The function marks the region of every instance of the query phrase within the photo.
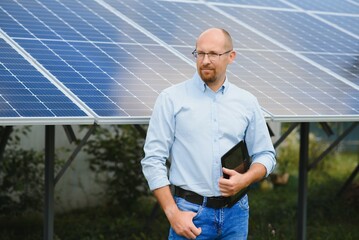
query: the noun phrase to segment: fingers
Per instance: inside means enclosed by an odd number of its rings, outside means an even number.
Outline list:
[[[189,228],[190,232],[190,239],[196,239],[196,237],[200,235],[201,231],[201,228],[197,228],[193,223],[193,221],[191,225],[190,226],[190,230]],[[192,212],[191,211],[192,216],[192,220],[196,215],[196,213]]]
[[[175,225],[172,226],[176,232],[176,233],[189,239],[196,239],[197,236],[201,234],[201,228],[197,228],[192,221],[194,216],[197,214],[193,212],[182,212],[181,215]]]
[[[241,178],[242,174],[239,173],[234,170],[226,169],[228,168],[223,168],[223,172],[228,175],[229,175],[229,179],[221,178],[219,180],[219,184],[218,182],[219,189],[224,197],[232,196],[233,195],[237,193],[243,187],[241,184]]]
[[[202,228],[198,228],[194,226],[194,227],[195,228],[191,229],[193,233],[196,237],[200,235],[202,230],[200,229]]]
[[[224,167],[222,167],[222,169],[223,173],[224,173],[230,176],[235,175],[237,172],[234,170],[229,169]]]
[[[196,237],[200,235],[202,230],[200,229],[202,228],[197,228],[194,224],[192,227],[191,226],[189,230],[184,236],[187,238],[192,239],[196,239]]]
[[[183,236],[189,239],[196,239],[196,237],[200,235],[202,230],[200,229],[202,228],[197,228],[197,227],[193,225],[193,227],[192,225],[189,229],[182,231],[184,232],[178,232],[178,234]]]

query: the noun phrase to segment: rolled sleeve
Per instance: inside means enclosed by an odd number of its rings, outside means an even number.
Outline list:
[[[141,160],[142,170],[145,177],[148,183],[150,190],[153,190],[170,184],[168,177],[168,172],[166,162],[169,157],[169,152],[174,139],[173,135],[174,123],[171,103],[169,98],[166,93],[161,93],[156,101],[156,102],[150,122],[144,147],[145,157]]]
[[[269,174],[273,171],[276,164],[275,156],[273,152],[266,152],[264,153],[257,154],[253,156],[252,157],[252,163],[250,164],[258,163],[262,164],[266,169],[266,176],[264,177],[268,177]]]
[[[265,120],[259,105],[256,99],[254,99],[253,106],[253,115],[249,124],[248,128],[246,132],[246,140],[248,148],[249,153],[252,159],[252,163],[259,163],[265,166],[266,170],[266,177],[274,170],[276,163],[275,154],[275,150],[273,146]]]

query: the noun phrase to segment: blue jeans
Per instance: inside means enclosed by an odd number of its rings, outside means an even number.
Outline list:
[[[197,213],[193,220],[196,227],[201,227],[202,231],[200,235],[195,239],[218,240],[243,240],[247,239],[248,231],[249,207],[247,194],[243,198],[230,208],[226,208],[216,209],[205,207],[205,200],[202,205],[194,204],[183,199],[175,196],[175,200],[180,210],[185,211],[191,211]],[[169,239],[173,240],[178,239],[187,239],[176,234],[174,230],[170,227]]]

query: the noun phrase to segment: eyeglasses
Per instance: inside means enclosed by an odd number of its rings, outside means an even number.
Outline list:
[[[206,54],[211,62],[215,62],[215,61],[219,60],[220,56],[222,56],[222,55],[230,53],[233,50],[229,50],[223,53],[216,53],[212,52],[208,53],[202,52],[197,52],[196,48],[192,53],[192,54],[195,58],[199,60],[203,60]]]

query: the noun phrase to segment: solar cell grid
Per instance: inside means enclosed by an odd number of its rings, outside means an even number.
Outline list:
[[[337,55],[339,54],[305,54],[308,58],[312,59],[316,62],[336,73],[348,80],[359,86],[359,55],[347,54]]]
[[[13,117],[19,118],[21,123],[33,123],[33,118],[37,118],[48,119],[50,123],[52,119],[66,119],[70,122],[79,122],[80,117],[86,123],[94,121],[67,97],[55,86],[51,83],[32,66],[8,44],[4,40],[0,38],[0,47],[1,51],[0,60],[0,123],[5,125],[13,123]]]
[[[286,0],[281,2],[287,2],[294,5],[288,5],[291,6],[295,5],[305,10],[318,11],[330,12],[337,13],[349,13],[358,14],[359,12],[359,4],[357,1],[353,0],[346,1],[338,0],[325,1],[319,0],[303,0],[299,1],[295,0]]]
[[[237,14],[237,9],[226,7],[220,7],[225,11],[238,18],[241,21],[260,31],[270,37],[295,51],[323,52],[344,53],[352,52],[356,49],[359,49],[359,43],[358,39],[352,37],[342,33],[342,32],[316,19],[308,17],[307,13],[295,12],[285,12],[265,10],[241,9],[240,11],[240,15]]]
[[[110,3],[119,12],[127,16],[134,21],[148,30],[154,35],[159,37],[159,38],[167,43],[176,45],[180,45],[187,44],[181,39],[181,35],[185,35],[189,34],[176,25],[173,21],[176,20],[171,17],[175,14],[163,8],[158,4],[154,1],[149,1],[145,2],[141,1],[105,1]]]
[[[307,114],[319,115],[323,111],[329,115],[336,115],[342,112],[347,112],[348,108],[354,114],[359,114],[359,99],[355,90],[351,93],[343,90],[346,89],[346,85],[329,76],[323,71],[317,71],[317,69],[306,62],[299,59],[287,53],[282,53],[251,51],[245,52],[241,51],[239,54],[242,61],[238,64],[242,66],[237,68],[236,64],[230,68],[234,75],[235,80],[238,85],[254,93],[259,89],[267,94],[263,97],[259,97],[259,103],[266,109],[270,109],[271,114],[278,115],[291,114],[293,110],[302,112],[302,109],[308,109]],[[297,102],[297,107],[289,106],[282,109],[278,108],[279,112],[273,110],[273,104],[266,99],[270,97],[279,105],[283,107],[289,103],[283,99],[291,99]],[[339,101],[340,108],[332,108],[331,105]],[[320,108],[316,108],[312,107],[315,102],[320,103]],[[336,98],[331,98],[332,93]],[[333,90],[330,94],[327,90]],[[285,67],[281,66],[285,62]],[[347,99],[350,99],[349,104]]]
[[[327,15],[321,15],[317,14],[320,18],[324,19],[345,30],[357,36],[356,37],[358,40],[359,38],[359,13],[355,16],[347,16]]]
[[[212,3],[229,4],[241,5],[256,6],[269,7],[288,8],[288,5],[280,1],[274,0],[209,0],[208,2]]]
[[[151,10],[157,14],[151,14],[145,9],[137,7],[142,1],[114,1],[112,0],[107,2],[114,6],[116,10],[124,14],[140,25],[145,27],[152,33],[157,36],[163,41],[170,45],[177,46],[177,45],[194,47],[198,33],[212,26],[220,26],[230,28],[232,34],[236,34],[238,37],[233,39],[235,42],[236,47],[241,48],[264,49],[262,48],[280,49],[278,47],[268,41],[263,40],[262,38],[245,28],[225,18],[220,14],[207,7],[202,4],[186,3],[181,2],[151,1],[155,7]]]
[[[8,1],[0,6],[1,28],[59,81],[65,87],[65,91],[84,103],[80,103],[96,116],[98,122],[125,119],[141,119],[149,117],[156,97],[164,88],[190,78],[195,70],[195,62],[191,54],[194,47],[196,38],[201,31],[213,25],[230,29],[238,55],[237,62],[230,67],[230,80],[239,86],[252,92],[257,96],[265,112],[270,112],[274,118],[278,116],[332,116],[353,115],[358,114],[358,91],[357,50],[359,46],[356,22],[359,13],[351,10],[346,12],[339,6],[337,11],[331,11],[327,4],[316,2],[315,6],[307,1],[296,4],[289,1],[205,1],[191,2],[183,1],[95,0],[91,1],[69,0],[61,1],[57,0],[47,1],[34,0],[21,2]],[[36,88],[34,83],[40,81],[32,76],[33,72],[22,69],[17,72],[17,78],[22,79],[29,78],[36,93],[40,95],[49,90],[47,84],[41,84]],[[18,61],[9,59],[9,63],[16,69]],[[6,83],[3,88],[9,89],[13,85]],[[4,80],[10,77],[1,71]],[[56,109],[59,104],[52,104]]]

